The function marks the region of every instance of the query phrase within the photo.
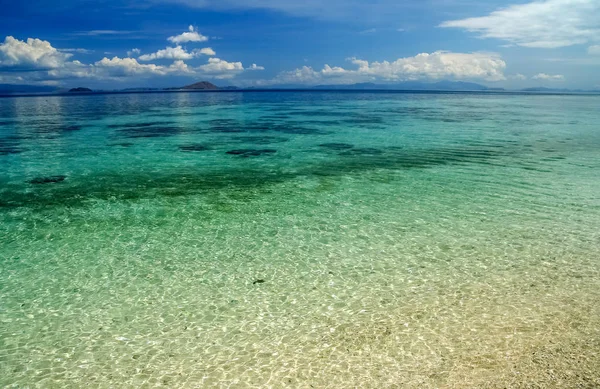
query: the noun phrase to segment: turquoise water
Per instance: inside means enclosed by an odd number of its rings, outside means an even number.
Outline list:
[[[0,98],[0,386],[24,388],[110,387],[337,388],[361,387],[454,388],[491,387],[600,387],[600,161],[600,96],[458,94],[258,92],[254,93],[188,93]]]

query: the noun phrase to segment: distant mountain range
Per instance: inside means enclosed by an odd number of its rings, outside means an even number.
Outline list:
[[[408,81],[405,82],[390,84],[361,83],[346,85],[319,85],[314,87],[314,89],[345,90],[432,90],[455,91],[501,91],[505,89],[501,88],[490,88],[480,84],[470,82],[454,81],[441,81],[433,83],[420,82],[416,81]]]
[[[0,84],[0,94],[17,94],[40,93],[55,93],[63,91],[66,91],[66,89],[53,86],[24,85],[14,84]]]
[[[201,81],[193,84],[180,87],[160,88],[131,88],[110,91],[104,90],[92,90],[88,88],[81,87],[70,89],[61,88],[50,86],[0,84],[0,94],[6,95],[21,94],[47,94],[72,92],[147,92],[170,91],[207,91],[240,90],[267,90],[271,89],[282,90],[286,89],[317,90],[378,90],[433,91],[506,91],[502,88],[492,88],[472,82],[450,81],[446,80],[432,83],[415,81],[411,81],[389,84],[363,83],[308,86],[304,85],[274,85],[269,87],[253,88],[240,88],[233,86],[220,87],[207,81]],[[599,93],[600,89],[592,90],[582,90],[560,89],[541,87],[512,90],[518,92],[559,93]]]

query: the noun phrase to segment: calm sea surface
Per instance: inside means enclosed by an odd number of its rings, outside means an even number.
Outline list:
[[[600,96],[504,95],[500,94],[272,93],[182,93],[0,98],[0,386],[13,388],[146,387],[193,388],[409,388],[600,387]]]

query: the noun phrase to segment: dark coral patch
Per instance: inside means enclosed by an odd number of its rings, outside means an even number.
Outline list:
[[[71,132],[78,131],[82,129],[82,127],[78,125],[69,125],[71,126],[67,126],[62,129],[63,132]]]
[[[320,147],[332,150],[338,150],[338,151],[342,150],[346,150],[354,148],[354,145],[345,143],[326,143],[318,145],[320,146]]]
[[[230,126],[222,125],[220,126],[213,126],[210,128],[210,132],[223,133],[242,133],[247,131],[236,126]]]
[[[149,127],[161,124],[165,124],[166,123],[156,122],[144,122],[140,123],[133,123],[117,124],[113,124],[106,126],[109,128],[117,129],[126,128],[134,128]]]
[[[0,138],[0,155],[17,154],[22,152],[24,150],[20,146],[20,138],[15,136],[10,136],[5,138]]]
[[[39,184],[58,183],[64,181],[67,177],[63,175],[57,175],[55,176],[38,177],[28,181],[28,182],[32,184]]]
[[[190,144],[186,145],[183,145],[179,146],[179,149],[184,152],[198,152],[207,151],[211,150],[211,147],[201,144]]]
[[[243,136],[235,138],[235,140],[243,143],[264,144],[283,143],[289,140],[286,138],[270,136]]]
[[[171,126],[159,127],[153,127],[148,127],[126,128],[118,130],[119,135],[128,138],[147,138],[168,137],[177,135],[184,131],[180,128]]]
[[[383,154],[383,151],[379,149],[375,148],[353,148],[355,149],[348,150],[341,153],[339,155],[352,156],[364,155],[366,156],[379,155]]]
[[[237,155],[244,158],[273,154],[277,152],[277,150],[271,149],[238,149],[236,150],[231,150],[226,152],[226,154],[233,155]]]

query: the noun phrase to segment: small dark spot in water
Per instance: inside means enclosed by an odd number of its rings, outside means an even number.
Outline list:
[[[139,127],[125,128],[118,130],[119,135],[121,135],[127,138],[146,138],[167,137],[176,135],[181,133],[182,129],[178,127],[169,126],[165,127],[156,127]]]
[[[235,150],[231,150],[226,152],[226,154],[233,155],[238,155],[245,158],[249,157],[260,156],[266,154],[272,154],[277,152],[276,150],[272,149],[239,149]]]
[[[210,128],[210,132],[225,133],[242,133],[247,131],[245,130],[240,128],[236,126],[237,127],[227,126],[214,126]]]
[[[190,144],[186,145],[183,145],[179,146],[179,149],[184,152],[198,152],[211,150],[211,148],[205,145],[199,144]]]
[[[106,126],[109,128],[134,128],[149,127],[160,124],[166,124],[163,122],[143,122],[141,123],[133,123],[117,124],[113,124]]]
[[[263,279],[258,279],[254,281],[253,284],[253,285],[265,283],[266,281]]]
[[[57,176],[53,176],[41,177],[35,178],[29,181],[28,182],[32,184],[39,184],[58,183],[64,181],[67,177],[63,175],[55,175]]]
[[[259,119],[263,120],[276,120],[289,119],[290,117],[289,115],[283,114],[272,114],[274,115],[269,115],[263,116]]]
[[[340,153],[340,155],[348,156],[365,155],[379,155],[383,154],[383,151],[379,149],[375,148],[356,148]]]
[[[0,155],[18,154],[22,152],[24,150],[18,147],[8,146],[4,146],[0,145]]]
[[[345,150],[352,149],[354,146],[352,144],[342,143],[323,143],[325,144],[321,144],[318,146],[332,150]]]
[[[227,126],[238,125],[239,123],[237,120],[233,119],[214,119],[207,122],[211,125],[216,126]]]
[[[288,140],[287,138],[268,136],[242,136],[234,139],[235,140],[244,143],[265,144],[269,144],[287,142]]]
[[[65,132],[71,132],[78,131],[82,129],[82,127],[78,125],[72,125],[70,126],[64,127],[63,130]]]

